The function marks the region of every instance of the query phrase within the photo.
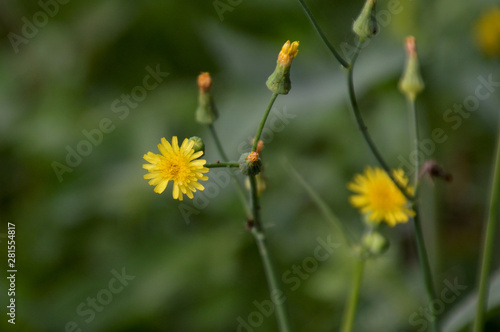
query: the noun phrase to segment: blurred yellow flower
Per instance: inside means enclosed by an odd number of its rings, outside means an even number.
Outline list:
[[[475,32],[476,40],[479,46],[483,53],[489,56],[500,56],[500,7],[493,7],[493,8],[485,12],[479,19],[476,23]]]
[[[192,140],[185,139],[179,149],[178,140],[174,135],[171,145],[165,138],[162,138],[158,148],[162,155],[149,152],[142,157],[151,164],[143,164],[143,168],[149,171],[143,178],[150,179],[149,184],[155,186],[154,191],[160,194],[166,189],[169,181],[174,181],[173,190],[173,198],[183,201],[183,194],[186,194],[189,198],[193,199],[193,194],[197,189],[201,191],[205,188],[197,181],[202,180],[208,180],[208,177],[202,174],[210,170],[202,165],[206,164],[206,160],[196,159],[203,155],[203,151],[199,151],[195,153],[193,147],[195,142]]]
[[[416,213],[409,208],[409,202],[392,181],[386,172],[379,168],[366,167],[364,174],[357,174],[352,182],[348,183],[348,188],[356,194],[350,197],[350,204],[359,209],[361,213],[366,214],[368,220],[377,223],[384,221],[392,227],[399,223],[404,223],[408,221],[410,217],[414,216]],[[392,171],[394,176],[401,186],[405,187],[408,183],[408,179],[404,174],[403,170],[400,169]],[[413,187],[407,187],[408,191],[412,193]]]

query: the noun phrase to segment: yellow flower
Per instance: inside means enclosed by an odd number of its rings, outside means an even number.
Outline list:
[[[155,186],[154,191],[160,194],[165,190],[169,181],[174,181],[173,190],[173,198],[182,201],[185,193],[191,200],[196,189],[201,191],[205,188],[197,181],[202,180],[208,180],[208,177],[202,174],[210,170],[203,166],[206,162],[205,160],[197,159],[203,155],[203,151],[194,152],[193,146],[195,142],[191,140],[185,139],[179,149],[178,140],[174,135],[171,145],[165,138],[162,138],[158,148],[162,155],[149,152],[142,157],[151,164],[143,164],[143,168],[149,171],[143,178],[150,179],[149,184]]]
[[[493,7],[484,14],[481,17],[476,24],[475,31],[476,39],[478,44],[480,48],[486,55],[491,56],[500,56],[500,7]]]
[[[359,209],[361,213],[366,214],[369,221],[377,223],[384,221],[390,226],[394,226],[398,223],[403,223],[408,221],[409,217],[414,216],[415,212],[408,208],[409,202],[392,181],[386,172],[379,168],[366,167],[364,174],[359,174],[354,177],[354,181],[348,184],[348,188],[357,194],[350,197],[350,204]],[[394,176],[401,186],[406,187],[408,180],[402,169],[392,171]],[[407,187],[409,192],[413,193],[413,187]]]
[[[298,53],[298,49],[299,43],[297,40],[292,43],[288,40],[283,46],[279,54],[278,59],[278,63],[282,65],[283,66],[290,66],[292,61]]]

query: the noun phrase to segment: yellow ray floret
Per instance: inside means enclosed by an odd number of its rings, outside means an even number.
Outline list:
[[[204,187],[197,181],[201,180],[204,181],[209,179],[202,173],[206,173],[210,170],[205,167],[206,161],[199,158],[203,155],[203,151],[194,152],[193,146],[195,142],[185,139],[179,148],[177,136],[173,136],[171,145],[164,137],[158,147],[161,154],[157,154],[149,152],[142,157],[150,164],[143,164],[143,168],[149,171],[143,177],[149,180],[150,185],[155,186],[154,191],[160,194],[165,190],[170,180],[174,182],[173,189],[173,198],[183,201],[183,194],[187,195],[191,200],[193,197],[193,192],[204,190]]]
[[[403,223],[408,221],[410,217],[415,216],[415,212],[409,208],[410,204],[407,199],[396,186],[384,170],[377,168],[366,167],[364,174],[359,174],[355,176],[353,182],[348,183],[348,188],[356,194],[350,197],[351,204],[367,216],[368,220],[377,223],[384,221],[390,226],[394,226],[398,223]],[[408,180],[401,169],[393,170],[393,175],[400,185],[406,188],[411,193],[413,193],[413,187],[407,187]]]
[[[283,46],[279,54],[278,59],[278,63],[284,66],[290,66],[292,61],[298,53],[298,49],[299,43],[297,40],[292,43],[289,42],[291,41],[287,41]]]

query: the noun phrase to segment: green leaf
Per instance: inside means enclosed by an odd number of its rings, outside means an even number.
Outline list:
[[[464,330],[467,326],[472,323],[475,316],[477,301],[477,295],[475,292],[464,299],[458,304],[444,317],[442,325],[442,332],[456,332]],[[488,299],[488,312],[500,307],[500,269],[493,274],[491,278]]]

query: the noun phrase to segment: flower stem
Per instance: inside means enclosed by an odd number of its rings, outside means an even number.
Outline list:
[[[476,314],[473,332],[479,332],[483,331],[485,320],[485,314],[487,311],[488,293],[489,285],[489,277],[491,269],[495,238],[498,222],[498,208],[500,197],[500,123],[499,125],[494,170],[493,181],[491,191],[487,224],[485,228],[484,240],[481,267],[478,296]]]
[[[434,300],[438,299],[435,291],[433,281],[432,274],[426,249],[421,225],[419,215],[419,208],[418,203],[414,203],[413,208],[417,215],[413,218],[415,230],[415,234],[418,254],[424,278],[424,281],[428,299],[430,304]],[[431,319],[431,325],[434,331],[439,331],[437,322],[437,318],[431,309],[431,314],[433,319]]]
[[[217,149],[224,162],[228,162],[229,160],[218,137],[217,133],[213,124],[209,124],[209,128],[213,138],[216,144]]]
[[[415,190],[415,196],[417,196],[417,190],[419,182],[419,169],[420,165],[418,145],[419,143],[419,137],[418,124],[415,106],[415,99],[408,99],[408,107],[410,124],[411,140],[413,145],[413,149],[415,157],[414,160],[414,169],[413,167],[414,174],[414,178],[413,183]]]
[[[343,59],[340,55],[331,44],[328,40],[319,26],[312,13],[306,4],[303,0],[298,0],[309,19],[322,40],[334,56],[338,61],[344,68],[348,68],[349,65],[347,61]]]
[[[233,172],[229,172],[237,190],[238,196],[245,210],[247,217],[251,216],[251,213],[247,203],[247,199],[245,193],[245,191],[240,182],[237,178]],[[209,128],[217,147],[219,153],[224,162],[230,162],[226,154],[220,141],[214,126],[210,123]]]
[[[347,69],[348,89],[349,93],[349,97],[353,112],[359,128],[363,136],[371,151],[379,163],[391,179],[396,186],[403,194],[408,200],[413,201],[413,195],[407,192],[406,188],[400,185],[398,181],[394,177],[388,165],[378,150],[370,135],[369,135],[367,127],[362,117],[356,98],[353,80],[353,74],[354,66],[358,56],[361,49],[361,43],[358,41],[357,45],[350,64]]]
[[[284,293],[280,286],[276,273],[273,262],[268,249],[264,229],[262,226],[260,214],[260,205],[257,190],[257,186],[255,176],[249,176],[251,192],[251,199],[253,214],[253,225],[251,225],[251,232],[256,241],[263,264],[269,289],[271,300],[276,306],[276,315],[280,332],[290,332],[291,330],[287,310],[285,303]]]
[[[417,198],[413,203],[413,208],[416,214],[412,221],[414,221],[415,233],[418,254],[424,278],[424,281],[429,303],[432,303],[433,300],[437,299],[433,281],[432,274],[426,248],[422,229],[420,221],[420,216],[418,200]],[[415,105],[415,99],[408,99],[408,105],[410,124],[411,140],[413,144],[413,151],[418,152],[419,135],[418,128],[418,124]],[[416,157],[413,164],[414,172],[414,181],[415,195],[418,199],[418,191],[419,165],[418,153],[415,153]],[[431,309],[431,325],[433,331],[439,331],[437,318]]]
[[[258,130],[254,139],[253,145],[252,148],[252,152],[255,152],[257,148],[258,142],[260,138],[261,134],[266,122],[267,118],[278,95],[277,93],[273,93],[273,94],[267,108],[259,126]]]
[[[325,201],[308,183],[288,161],[286,161],[285,168],[290,174],[293,177],[298,181],[309,195],[314,203],[315,203],[324,216],[336,229],[340,236],[344,244],[348,247],[352,249],[353,247],[354,240],[351,234],[347,231],[342,223],[338,217],[334,214],[332,210]]]
[[[354,268],[354,279],[349,298],[349,301],[346,309],[344,315],[341,328],[341,332],[351,332],[358,303],[362,280],[365,262],[365,259],[361,258],[356,259],[356,264]]]
[[[239,166],[239,164],[235,162],[222,162],[224,163],[219,163],[205,164],[204,166],[208,168],[229,168],[233,167],[238,168]]]

